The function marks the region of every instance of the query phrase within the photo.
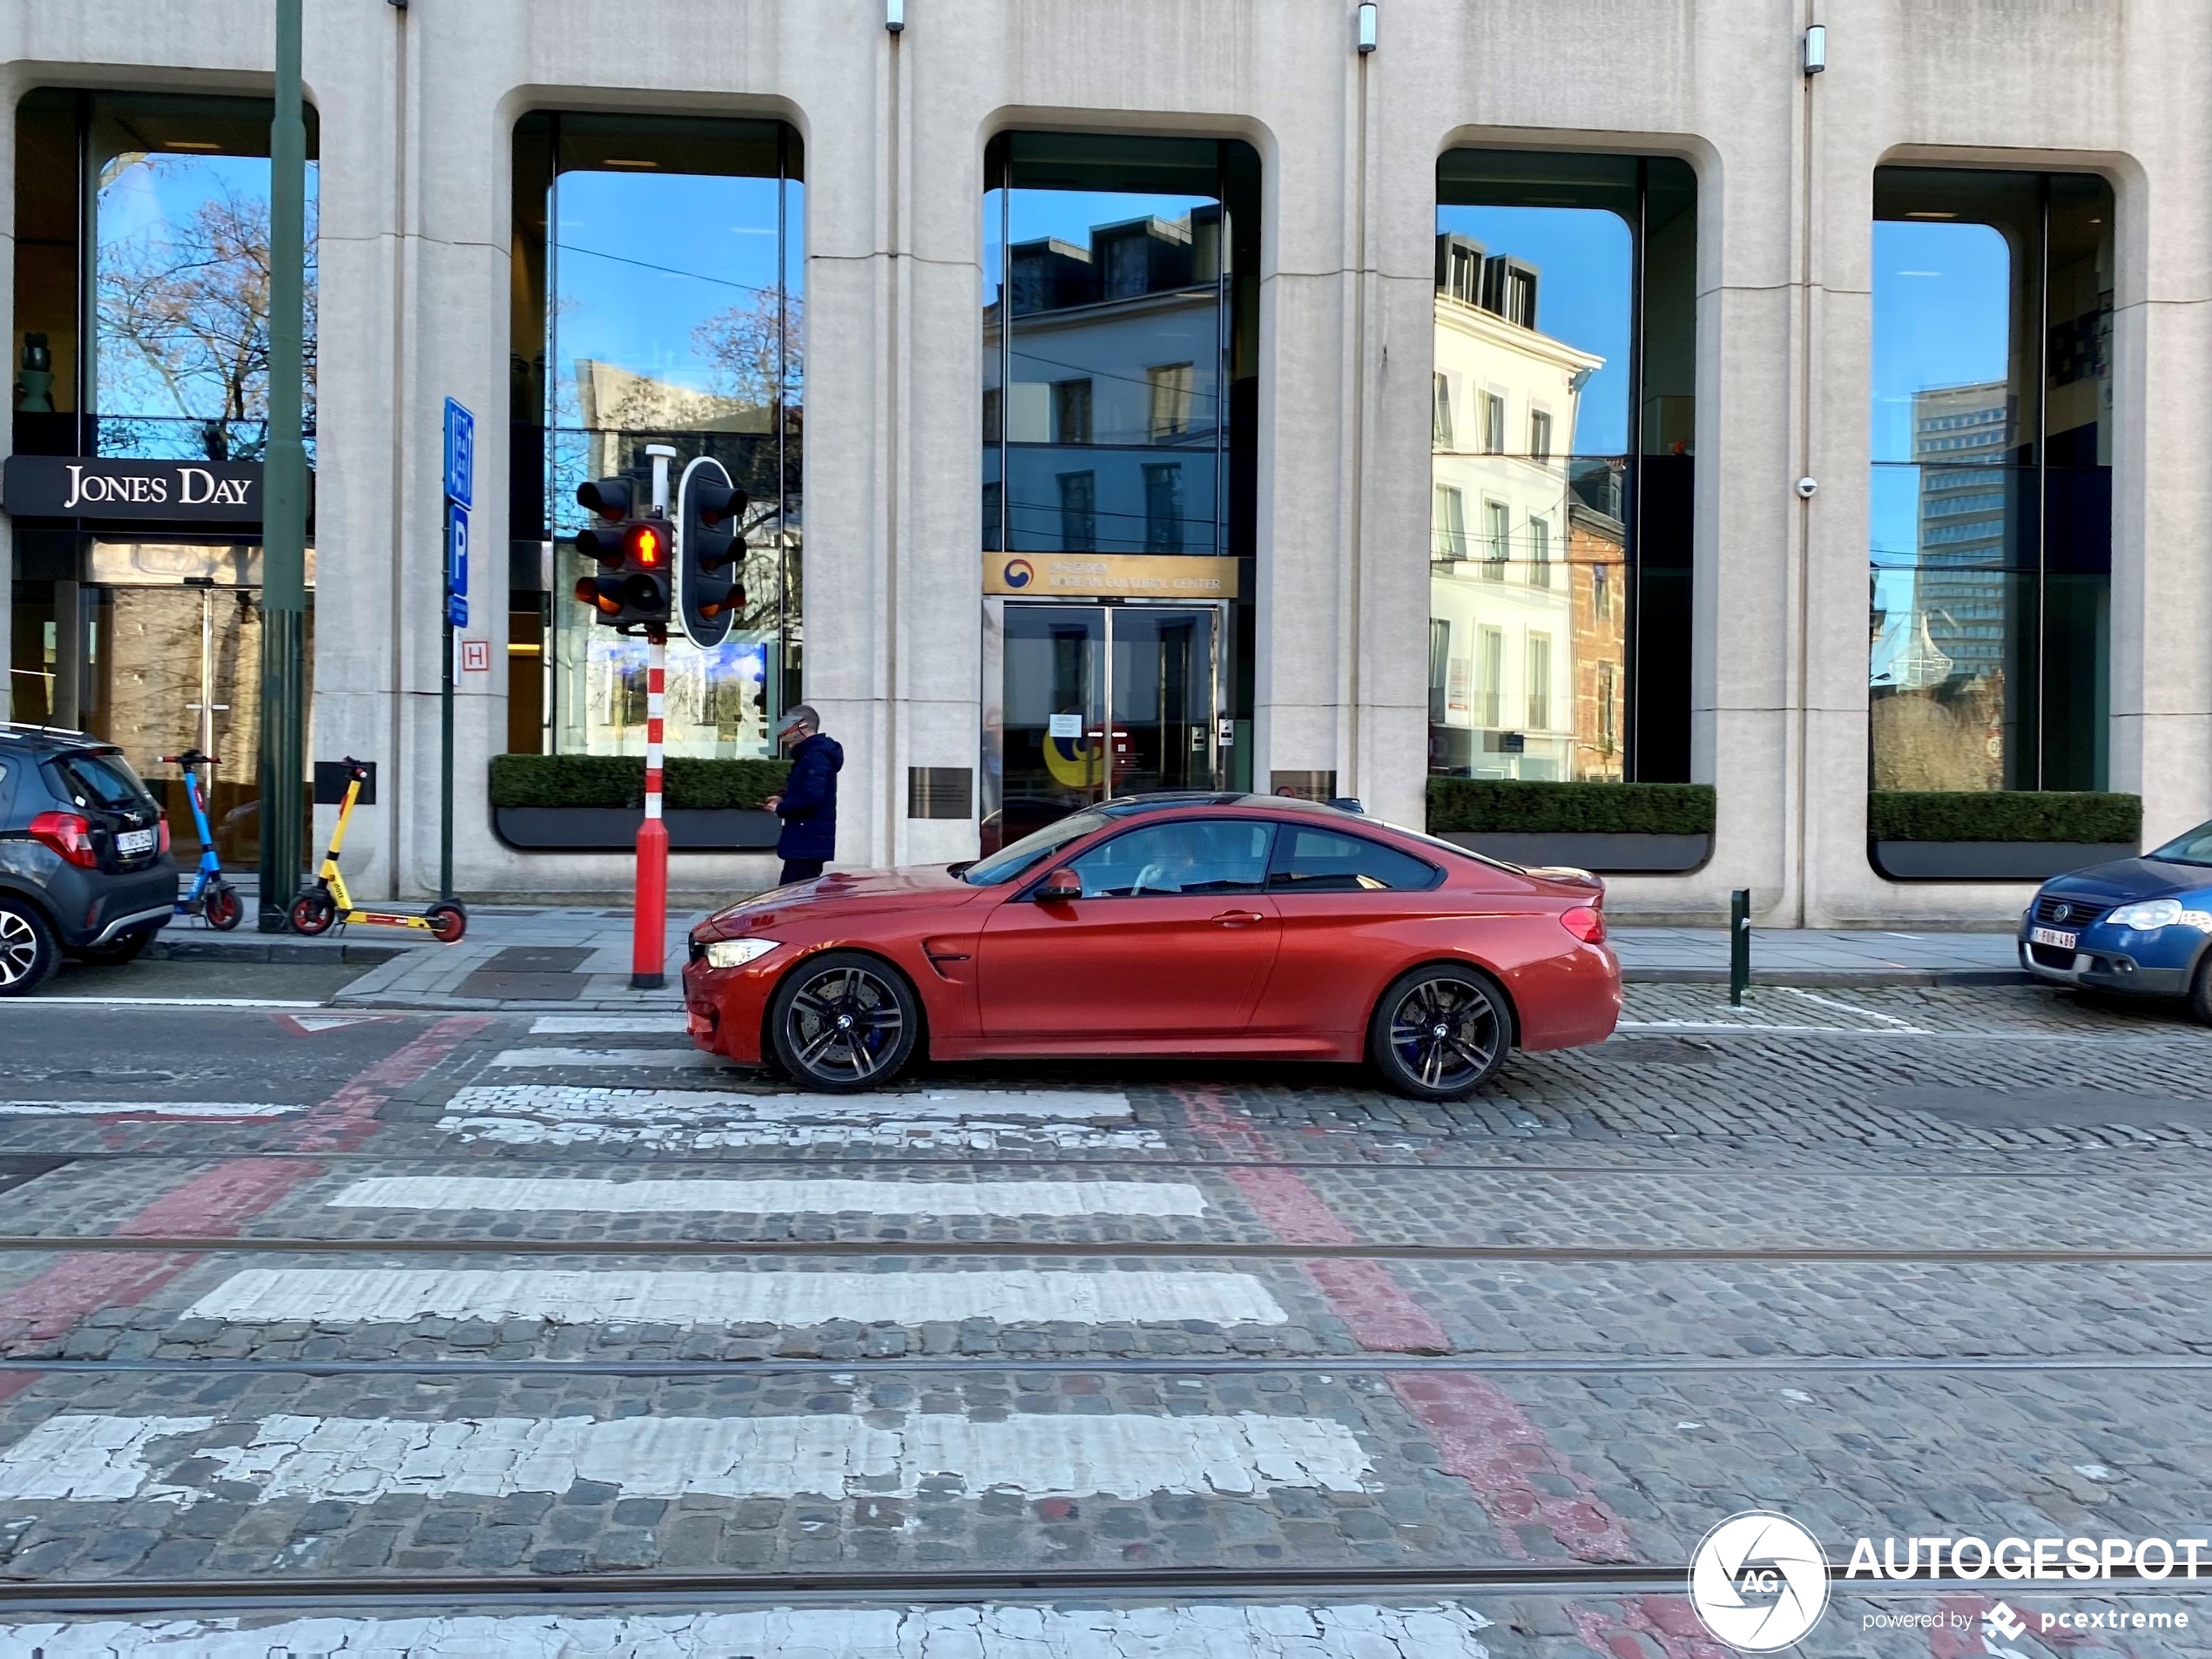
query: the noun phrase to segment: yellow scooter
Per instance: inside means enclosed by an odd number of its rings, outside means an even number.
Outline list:
[[[442,943],[455,943],[462,938],[467,924],[466,912],[459,902],[448,900],[432,904],[421,914],[355,907],[341,876],[338,860],[347,824],[369,772],[368,765],[348,756],[341,763],[347,769],[348,781],[329,846],[316,879],[303,882],[301,892],[290,907],[289,918],[293,931],[307,936],[320,935],[339,923],[394,927],[429,931]]]

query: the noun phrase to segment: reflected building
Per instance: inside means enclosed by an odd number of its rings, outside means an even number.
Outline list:
[[[1588,509],[1578,527],[1568,479],[1580,391],[1604,360],[1542,333],[1537,324],[1541,272],[1511,256],[1494,256],[1467,236],[1447,233],[1436,237],[1429,688],[1430,772],[1460,777],[1554,780],[1622,775],[1617,739],[1608,759],[1596,734],[1578,741],[1583,715],[1595,716],[1602,692],[1621,685],[1618,574],[1623,541],[1619,518]]]
[[[1923,613],[1927,637],[1959,675],[1978,678],[2002,676],[2006,652],[2005,567],[2008,530],[2005,466],[2011,441],[2011,398],[2006,382],[1992,381],[1917,392],[1912,401],[1912,459],[1920,464],[1916,608]]]

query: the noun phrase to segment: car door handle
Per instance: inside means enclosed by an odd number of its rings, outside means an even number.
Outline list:
[[[1247,911],[1231,911],[1219,914],[1212,921],[1224,927],[1232,927],[1260,923],[1267,919],[1260,913]]]

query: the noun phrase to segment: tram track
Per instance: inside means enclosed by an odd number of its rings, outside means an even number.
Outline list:
[[[650,1240],[462,1238],[388,1240],[306,1237],[105,1235],[0,1236],[0,1254],[114,1252],[157,1254],[461,1255],[674,1257],[1140,1258],[1331,1261],[1622,1263],[1788,1263],[1913,1265],[2212,1265],[2212,1250],[1917,1247],[1780,1245],[1777,1246],[1494,1244],[1455,1244],[1211,1242],[1201,1240],[788,1240],[685,1238]]]

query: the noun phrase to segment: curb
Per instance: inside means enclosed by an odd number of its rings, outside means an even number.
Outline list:
[[[143,953],[147,959],[212,961],[292,964],[338,963],[372,965],[385,962],[407,953],[409,948],[334,941],[327,941],[269,936],[233,938],[186,936],[174,939],[156,938]]]
[[[2001,968],[1900,969],[1753,969],[1750,981],[1753,986],[1817,989],[1910,988],[1979,988],[2035,985],[2042,982],[2023,970]],[[1622,976],[1624,984],[1727,985],[1730,976],[1725,968],[1623,968]]]

